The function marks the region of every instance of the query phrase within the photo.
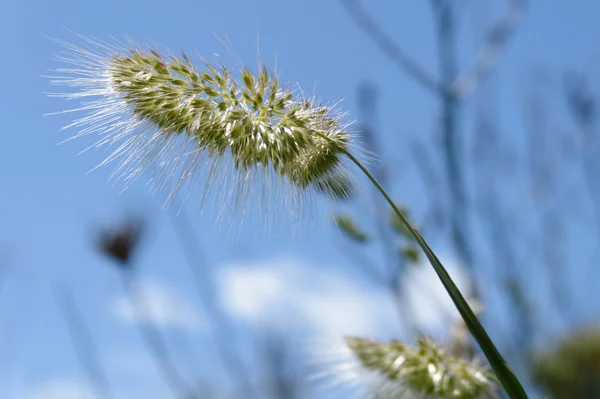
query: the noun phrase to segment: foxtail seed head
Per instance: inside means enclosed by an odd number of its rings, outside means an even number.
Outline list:
[[[476,399],[489,398],[495,386],[495,377],[483,368],[474,364],[452,357],[436,343],[428,339],[419,339],[416,349],[397,341],[386,343],[371,341],[359,338],[346,338],[346,343],[355,358],[366,373],[371,372],[377,374],[369,388],[372,397],[380,399],[413,398],[460,399]]]
[[[348,198],[353,189],[353,180],[343,162],[343,155],[350,150],[351,136],[348,132],[349,125],[342,122],[343,115],[335,109],[282,87],[278,79],[262,65],[256,74],[247,68],[242,68],[237,77],[223,65],[215,66],[205,62],[200,71],[186,55],[164,55],[153,49],[145,49],[133,44],[122,47],[84,38],[86,46],[78,47],[62,41],[67,50],[58,60],[76,66],[71,69],[58,69],[66,76],[52,77],[52,84],[76,87],[78,92],[54,95],[70,99],[93,99],[74,111],[84,111],[88,114],[66,127],[79,128],[79,135],[97,133],[103,136],[96,145],[119,145],[103,163],[118,160],[119,164],[113,176],[131,182],[150,166],[158,167],[153,180],[157,188],[168,187],[171,196],[196,178],[200,169],[207,170],[207,189],[219,186],[233,178],[234,185],[226,195],[227,202],[234,197],[236,204],[251,192],[260,192],[263,197],[275,178],[282,180],[280,186],[294,189],[295,206],[309,190],[320,191],[338,199]],[[250,187],[259,176],[263,190]]]

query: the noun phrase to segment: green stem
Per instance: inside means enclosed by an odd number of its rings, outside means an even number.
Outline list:
[[[476,316],[442,264],[426,242],[405,216],[397,207],[390,197],[380,184],[359,160],[347,151],[343,153],[355,164],[356,164],[382,194],[405,226],[424,252],[468,328],[475,339],[478,343],[503,387],[510,397],[514,399],[528,399],[527,395],[523,387],[493,343],[486,331]]]

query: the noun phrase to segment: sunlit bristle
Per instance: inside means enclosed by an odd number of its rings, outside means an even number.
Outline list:
[[[296,91],[285,88],[276,76],[261,64],[256,72],[244,67],[234,73],[221,64],[212,65],[205,61],[198,68],[185,53],[174,55],[144,48],[130,41],[125,44],[110,44],[93,39],[83,38],[81,47],[58,40],[65,50],[55,58],[71,67],[58,69],[59,76],[50,76],[51,84],[70,88],[73,92],[49,94],[54,97],[80,101],[80,106],[61,113],[80,112],[85,114],[63,128],[78,130],[72,139],[91,134],[101,137],[90,149],[108,145],[113,150],[99,166],[113,162],[117,164],[111,177],[124,181],[126,187],[149,169],[152,173],[150,179],[154,190],[167,190],[167,202],[180,191],[204,187],[204,198],[211,197],[219,206],[219,214],[227,206],[244,216],[252,199],[259,205],[298,212],[306,208],[309,195],[320,192],[334,199],[347,199],[354,191],[355,181],[346,164],[344,154],[353,149],[350,124],[343,122],[345,115],[337,107],[325,105]],[[273,214],[273,208],[264,213]]]

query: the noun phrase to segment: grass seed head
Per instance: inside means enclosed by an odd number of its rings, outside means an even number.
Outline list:
[[[167,201],[184,188],[196,188],[199,175],[205,180],[205,199],[208,192],[221,194],[220,199],[215,199],[219,206],[232,205],[244,215],[250,199],[278,208],[284,206],[295,212],[305,207],[310,194],[320,192],[333,199],[346,199],[353,193],[355,181],[344,162],[344,154],[352,149],[352,136],[341,112],[301,93],[286,89],[275,75],[262,65],[254,72],[245,66],[235,73],[221,64],[212,65],[204,60],[200,68],[193,64],[187,55],[164,53],[129,42],[124,45],[107,43],[82,37],[84,43],[81,47],[60,41],[65,50],[57,59],[71,66],[57,71],[62,75],[51,77],[51,84],[75,88],[75,92],[52,94],[58,97],[81,100],[83,106],[63,112],[79,111],[86,113],[66,127],[79,130],[75,137],[97,133],[101,138],[94,146],[109,146],[114,149],[102,164],[117,162],[113,177],[130,184],[148,169],[152,170],[151,180],[156,190],[165,189],[169,192]]]

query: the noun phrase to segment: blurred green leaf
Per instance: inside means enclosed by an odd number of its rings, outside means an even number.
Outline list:
[[[406,226],[397,214],[392,210],[389,217],[389,222],[391,227],[396,233],[401,235],[405,237],[412,237],[410,232]],[[396,205],[399,210],[410,220],[410,216],[408,211],[406,207],[402,205],[397,203]]]
[[[420,254],[419,249],[409,246],[404,246],[406,247],[402,247],[398,250],[400,251],[400,255],[407,261],[412,264],[416,264],[419,263],[420,259]]]
[[[360,228],[354,220],[347,216],[335,215],[334,218],[336,225],[346,236],[355,241],[361,243],[367,242],[369,238],[367,234]]]

